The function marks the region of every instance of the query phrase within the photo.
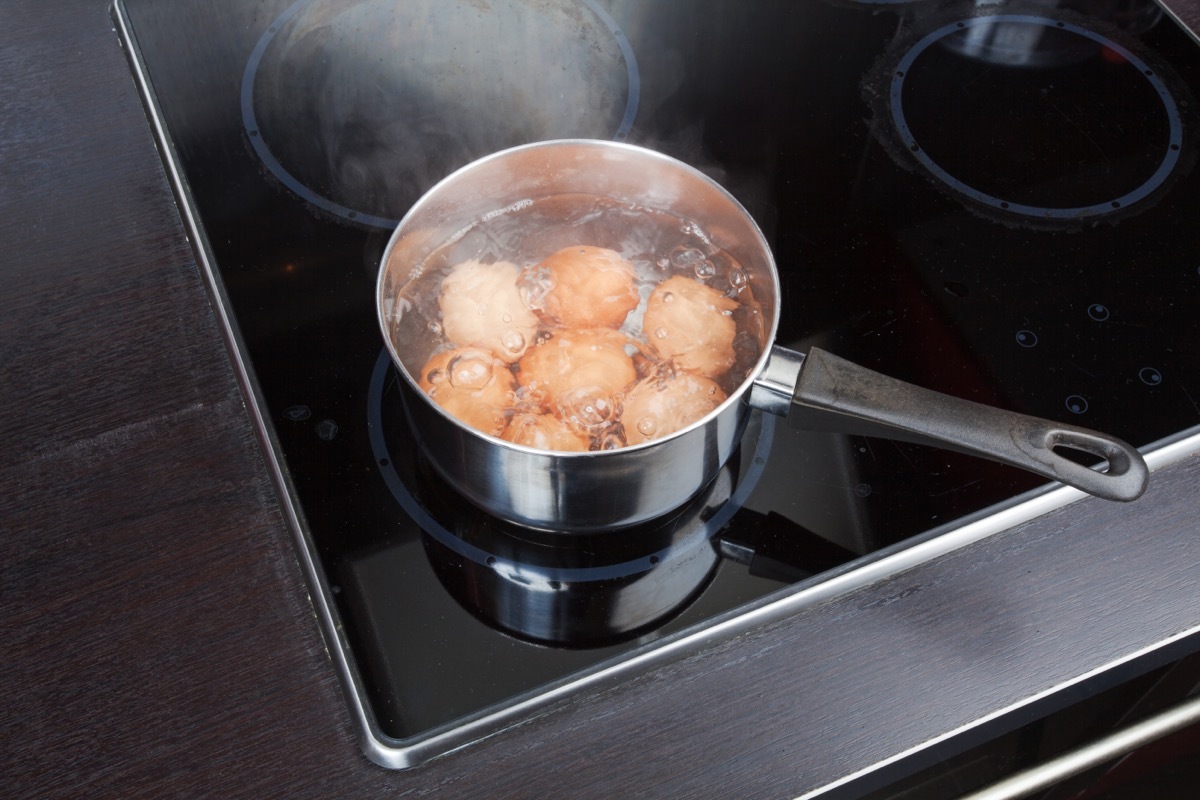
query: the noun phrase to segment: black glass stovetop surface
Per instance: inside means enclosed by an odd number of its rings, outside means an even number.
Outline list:
[[[180,172],[216,282],[215,300],[229,310],[287,486],[337,614],[372,717],[382,738],[414,742],[851,561],[1036,490],[1044,481],[1013,469],[949,452],[880,440],[794,430],[786,420],[753,416],[738,454],[706,492],[685,509],[635,531],[562,539],[507,527],[472,509],[434,478],[411,440],[374,314],[374,281],[390,229],[424,190],[453,169],[490,152],[527,141],[575,137],[619,139],[665,151],[706,171],[736,195],[764,229],[780,268],[783,296],[779,343],[800,350],[816,345],[891,375],[962,397],[1109,432],[1145,447],[1199,422],[1200,176],[1195,172],[1200,48],[1150,2],[979,3],[828,0],[637,2],[630,0],[121,1],[117,10],[165,126],[168,161]]]

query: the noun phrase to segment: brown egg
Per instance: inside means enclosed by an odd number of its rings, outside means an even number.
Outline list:
[[[514,264],[502,261],[489,264],[468,260],[455,266],[442,282],[438,302],[442,314],[441,325],[447,339],[456,347],[478,347],[487,349],[506,362],[516,362],[524,353],[536,335],[539,319],[525,306],[517,286],[520,269]]]
[[[579,331],[564,331],[533,347],[519,363],[518,379],[527,397],[539,403],[545,410],[558,413],[564,420],[590,430],[605,426],[611,421],[615,408],[614,396],[636,380],[637,374],[630,352],[636,349],[633,341],[617,331],[602,328]]]
[[[588,451],[590,446],[590,437],[576,430],[553,414],[547,413],[520,413],[513,417],[502,437],[506,440],[518,444],[543,450],[556,451]]]
[[[726,395],[716,383],[709,379],[680,370],[665,369],[660,374],[651,376],[639,382],[625,394],[622,404],[621,419],[628,445],[651,441],[671,434],[705,417],[726,399]]]
[[[564,327],[578,329],[606,327],[618,328],[639,302],[633,265],[613,250],[593,246],[579,245],[558,250],[522,275],[522,286],[526,300],[547,322]]]
[[[422,390],[444,409],[463,423],[491,436],[500,436],[508,426],[516,396],[517,383],[508,366],[489,351],[479,348],[460,348],[438,353],[431,357],[422,370],[418,382]]]
[[[733,344],[736,333],[736,323],[731,314],[739,303],[711,287],[683,276],[672,276],[657,286],[649,298],[643,319],[643,333],[650,346],[663,358],[672,360],[677,367],[710,378],[718,378],[731,368],[735,360]]]

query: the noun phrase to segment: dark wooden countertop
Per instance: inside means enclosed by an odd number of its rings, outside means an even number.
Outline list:
[[[1133,506],[1083,500],[901,574],[708,646],[552,708],[531,721],[412,771],[388,772],[368,762],[359,751],[287,532],[105,0],[9,0],[0,34],[0,423],[7,454],[0,462],[0,759],[0,786],[12,797],[614,797],[794,797],[1147,651],[1132,667],[1200,646],[1188,633],[1200,627],[1200,457],[1193,453],[1156,474],[1149,495]],[[1179,14],[1200,30],[1200,1],[1177,0]],[[1155,649],[1183,636],[1173,652]]]

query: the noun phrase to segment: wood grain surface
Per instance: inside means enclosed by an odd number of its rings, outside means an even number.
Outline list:
[[[731,638],[720,639],[622,681],[571,699],[510,730],[410,771],[384,771],[361,756],[252,428],[104,0],[6,0],[0,4],[0,424],[6,451],[0,469],[0,792],[11,797],[323,797],[791,798],[878,763],[1200,627],[1200,539],[1197,528],[1200,457],[1193,455],[1155,475],[1149,495],[1132,506],[1085,500],[901,574]],[[1184,20],[1200,23],[1200,2],[1175,3]]]

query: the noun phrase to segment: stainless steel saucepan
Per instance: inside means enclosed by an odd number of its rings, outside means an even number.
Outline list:
[[[449,175],[424,195],[403,218],[386,248],[377,286],[378,315],[384,338],[401,376],[409,419],[429,460],[448,482],[478,506],[509,522],[555,532],[589,532],[635,525],[675,509],[708,484],[733,452],[751,408],[790,416],[792,423],[813,429],[886,437],[956,450],[1019,467],[1104,498],[1129,502],[1142,494],[1149,478],[1145,461],[1131,445],[1104,434],[954,398],[881,375],[813,347],[806,355],[773,345],[779,320],[780,284],[770,249],[753,219],[729,193],[698,170],[656,151],[608,141],[562,140],[522,146],[487,156]],[[400,293],[434,250],[490,213],[535,199],[574,194],[608,198],[633,206],[659,210],[699,225],[713,242],[740,262],[761,313],[761,355],[746,380],[706,417],[664,438],[620,449],[575,453],[545,451],[512,444],[477,431],[449,415],[419,389],[417,377],[433,347],[413,348],[410,343],[428,338],[427,321],[407,311]],[[1101,469],[1086,467],[1057,452],[1064,449],[1084,452],[1104,461]]]

